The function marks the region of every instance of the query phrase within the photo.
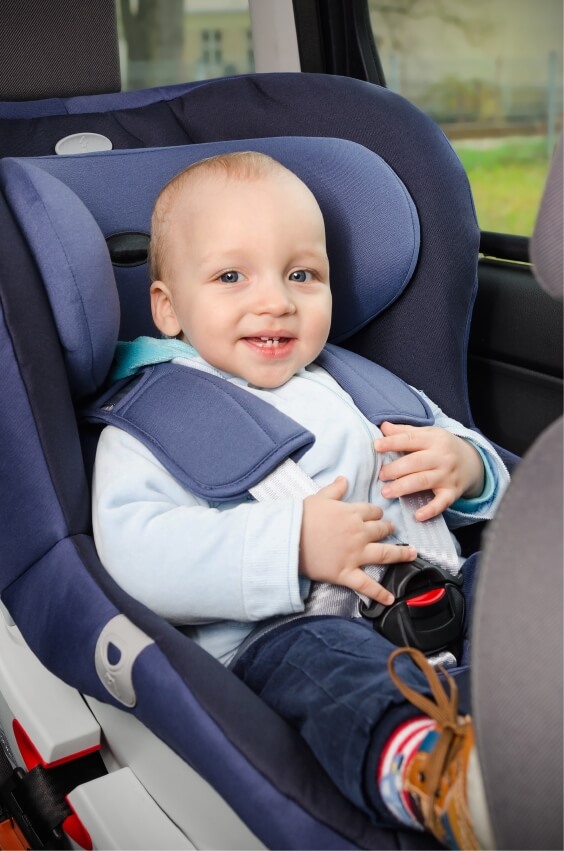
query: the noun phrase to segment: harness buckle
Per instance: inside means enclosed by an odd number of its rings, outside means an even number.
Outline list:
[[[462,592],[463,577],[460,573],[456,575],[418,556],[414,561],[405,564],[389,567],[380,583],[395,596],[393,605],[387,606],[375,601],[360,604],[360,615],[372,621],[374,628],[395,645],[415,647],[428,655],[456,648],[461,639],[465,612],[465,601]]]

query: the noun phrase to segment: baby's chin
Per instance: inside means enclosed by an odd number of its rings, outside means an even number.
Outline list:
[[[251,370],[240,376],[247,382],[248,386],[258,389],[271,390],[275,390],[283,386],[295,376],[299,369],[285,370],[265,370],[255,371]]]
[[[264,390],[275,390],[285,385],[296,373],[293,373],[283,379],[273,380],[262,380],[254,376],[250,377],[240,376],[246,380],[248,386],[255,389]]]

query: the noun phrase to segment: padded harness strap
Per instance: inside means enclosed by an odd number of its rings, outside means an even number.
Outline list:
[[[223,378],[190,366],[168,362],[147,366],[130,379],[120,381],[81,411],[85,421],[115,425],[139,439],[177,480],[194,494],[209,501],[219,502],[245,498],[249,490],[271,473],[287,458],[297,461],[314,442],[314,435],[263,400]],[[422,425],[432,425],[433,417],[425,401],[404,382],[385,369],[360,356],[329,344],[316,361],[339,382],[365,416],[376,425],[388,419],[394,422]]]
[[[180,483],[197,496],[213,502],[229,501],[244,497],[250,487],[267,475],[288,457],[298,459],[314,441],[314,436],[300,425],[245,390],[209,373],[178,364],[166,363],[147,367],[132,379],[123,381],[113,387],[82,413],[86,421],[117,426],[139,439]]]

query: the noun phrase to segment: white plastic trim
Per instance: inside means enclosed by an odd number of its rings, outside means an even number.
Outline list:
[[[123,768],[77,787],[69,794],[68,799],[81,821],[85,825],[92,840],[94,849],[135,849],[139,851],[156,851],[160,849],[194,849],[195,847],[167,816],[150,796],[129,768]]]
[[[155,642],[137,627],[124,615],[117,615],[108,622],[99,635],[95,650],[95,667],[101,682],[110,694],[125,706],[134,707],[137,700],[132,680],[132,673],[134,662],[143,650]],[[115,653],[116,659],[111,658]]]
[[[87,702],[105,734],[101,754],[107,768],[112,773],[123,767],[129,767],[146,791],[167,816],[188,838],[195,848],[260,851],[264,846],[214,788],[133,715],[115,707],[86,696]],[[135,825],[130,824],[126,839],[119,839],[130,843],[122,845],[123,849],[135,847]],[[85,819],[84,824],[90,831],[90,821]],[[168,847],[156,844],[154,849]]]
[[[0,620],[0,724],[6,735],[14,755],[19,753],[12,729],[13,719],[18,720],[45,762],[50,763],[97,746],[100,741],[100,727],[78,692],[48,671],[30,649],[3,605]]]

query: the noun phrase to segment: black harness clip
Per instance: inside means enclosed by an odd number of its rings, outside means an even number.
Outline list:
[[[457,648],[461,640],[465,610],[465,602],[461,587],[463,579],[461,573],[456,576],[418,556],[414,561],[389,567],[380,583],[395,596],[394,603],[389,606],[373,601],[368,604],[361,603],[360,610],[362,616],[372,620],[374,628],[396,645],[415,647],[427,655]]]

